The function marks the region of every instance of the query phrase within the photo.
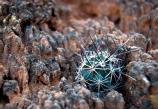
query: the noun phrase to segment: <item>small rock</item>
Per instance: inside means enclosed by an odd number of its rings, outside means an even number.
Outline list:
[[[50,109],[61,109],[61,107],[58,102],[59,101],[54,101],[54,102]]]
[[[5,81],[3,85],[3,95],[6,95],[8,97],[9,101],[10,101],[20,93],[20,88],[19,90],[18,82],[14,80],[7,80],[9,81]]]
[[[20,57],[12,55],[10,55],[8,61],[8,65],[9,69],[8,70],[10,71],[8,75],[11,79],[17,80],[20,88],[21,93],[24,89],[26,89],[28,85],[28,75],[27,68],[25,67],[23,59]]]
[[[149,55],[150,53],[151,55],[154,59],[155,60],[158,62],[158,49],[153,50],[149,51]]]
[[[21,109],[26,109],[31,105],[31,101],[29,99],[23,98],[19,101],[18,108]]]
[[[89,109],[89,107],[87,103],[84,99],[80,99],[79,102],[79,109]]]
[[[138,47],[133,46],[129,49],[131,49],[131,54],[130,52],[129,57],[130,61],[136,61],[140,60],[141,53],[141,49]]]
[[[96,98],[94,102],[95,102],[95,106],[94,109],[104,109],[104,104],[102,100],[98,98]]]
[[[105,100],[105,104],[106,108],[115,109],[124,109],[125,102],[123,98],[122,94],[121,94],[116,91],[112,91],[108,93]]]
[[[51,100],[45,100],[44,103],[44,109],[50,109],[53,103]]]
[[[128,46],[136,46],[142,48],[144,50],[146,50],[147,44],[147,40],[144,35],[137,33],[130,33],[129,36],[129,41],[127,43]]]
[[[49,80],[50,74],[49,75],[48,70],[44,63],[45,62],[39,61],[32,63],[32,69],[31,67],[32,73],[33,74],[29,76],[32,76],[30,78],[32,82],[36,82],[37,80],[43,83],[44,84],[49,84]]]
[[[138,87],[140,92],[138,93],[147,93],[151,83],[150,82],[146,76],[145,75],[145,70],[143,69],[147,69],[146,64],[147,63],[139,61],[135,62],[137,61],[133,61],[128,64],[128,68],[127,68],[129,72],[129,76],[130,76],[134,79],[133,83],[137,85],[134,87]],[[129,86],[133,86],[131,85],[126,85]],[[129,84],[128,81],[127,84]],[[131,79],[130,77],[129,79]],[[134,89],[133,90],[134,92]]]
[[[87,89],[83,87],[82,86],[79,90],[79,94],[83,96],[89,97],[91,94],[91,92]]]

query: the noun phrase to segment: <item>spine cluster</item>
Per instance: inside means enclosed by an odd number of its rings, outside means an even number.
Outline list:
[[[112,54],[109,49],[103,50],[85,50],[84,56],[82,56],[82,60],[78,70],[76,79],[81,83],[83,84],[89,89],[94,92],[99,92],[97,93],[103,92],[107,92],[113,89],[115,89],[120,85],[122,78],[124,66],[122,63],[123,63],[123,60],[120,58],[119,57],[120,54],[124,53],[123,47],[122,46],[117,46]]]

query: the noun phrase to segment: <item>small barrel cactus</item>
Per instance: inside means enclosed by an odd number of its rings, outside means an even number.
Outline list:
[[[94,92],[99,92],[97,93],[103,92],[107,92],[118,87],[121,82],[122,78],[123,70],[125,68],[124,65],[124,61],[121,57],[120,59],[120,55],[125,53],[125,48],[122,46],[118,46],[115,48],[114,49],[112,53],[109,49],[103,50],[96,50],[98,49],[90,50],[85,50],[84,56],[82,58],[81,65],[80,65],[78,70],[76,79],[80,82],[85,84],[87,88]]]

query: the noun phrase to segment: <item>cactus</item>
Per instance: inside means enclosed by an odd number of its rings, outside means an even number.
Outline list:
[[[115,47],[113,52],[112,53],[110,49],[98,50],[97,48],[95,43],[94,48],[95,49],[89,49],[85,50],[84,56],[82,56],[82,58],[81,65],[79,66],[76,79],[81,83],[82,83],[89,89],[94,92],[99,92],[97,93],[103,92],[107,92],[113,89],[115,89],[121,84],[122,80],[122,75],[124,75],[123,70],[124,69],[125,69],[124,63],[124,59],[119,57],[126,55],[121,55],[126,53],[126,50],[124,46],[122,44],[121,46],[119,45]]]

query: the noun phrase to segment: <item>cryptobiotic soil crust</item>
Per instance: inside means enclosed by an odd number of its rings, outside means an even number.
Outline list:
[[[0,0],[0,108],[3,109],[158,109],[158,61],[157,24],[158,20],[157,15],[158,10],[157,9],[158,2],[154,0],[86,0]]]

